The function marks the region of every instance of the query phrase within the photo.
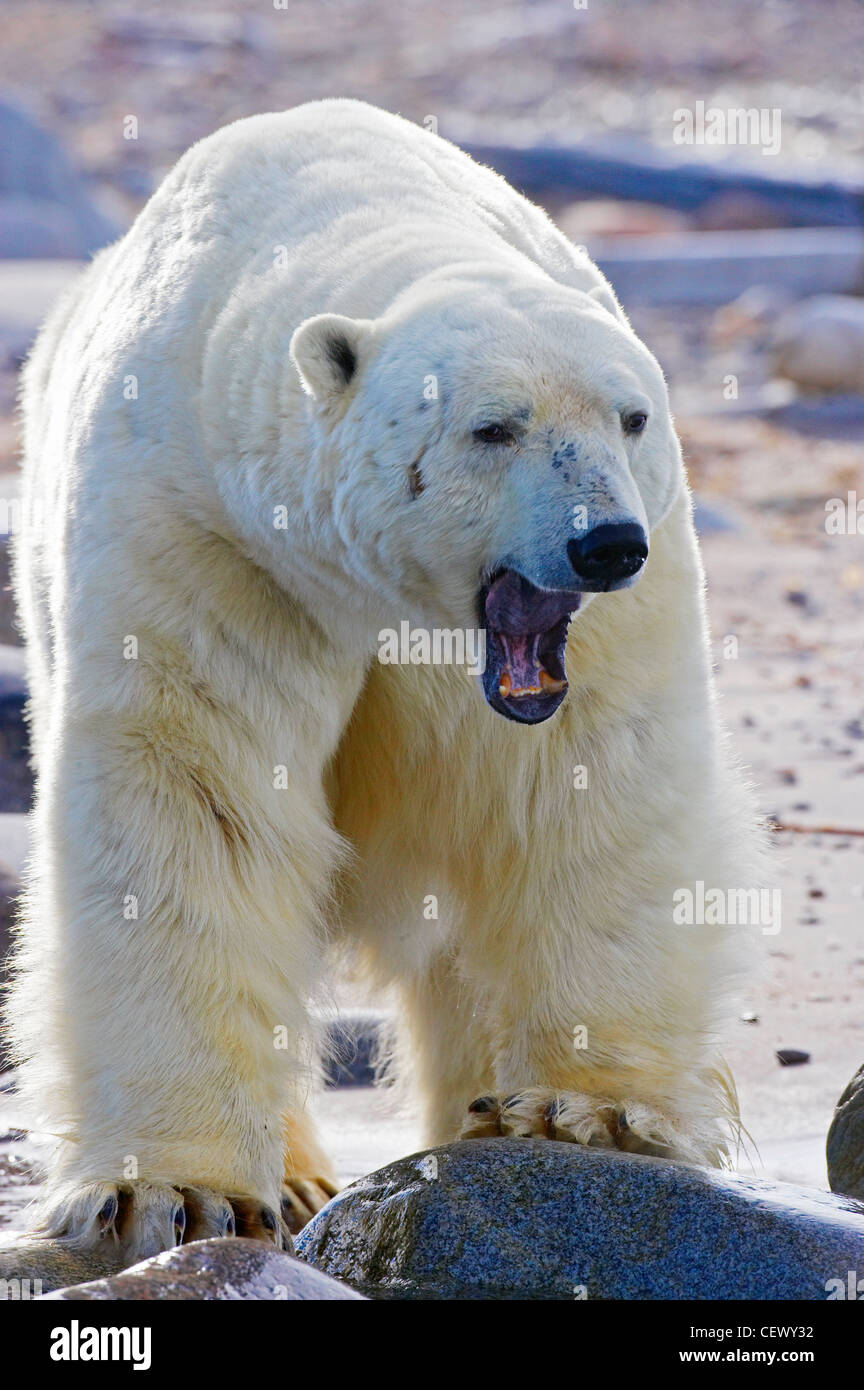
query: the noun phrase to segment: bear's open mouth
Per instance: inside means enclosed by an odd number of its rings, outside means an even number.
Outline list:
[[[540,589],[514,569],[498,571],[481,589],[479,596],[480,621],[486,632],[486,663],[482,681],[485,698],[495,711],[515,721],[534,724],[547,719],[557,710],[567,692],[564,656],[570,617],[580,606],[580,591]]]

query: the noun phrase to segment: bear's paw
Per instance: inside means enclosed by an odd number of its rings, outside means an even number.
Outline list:
[[[79,1249],[93,1249],[105,1243],[116,1246],[126,1263],[141,1261],[179,1245],[212,1238],[242,1236],[257,1239],[291,1251],[293,1247],[290,1231],[281,1213],[253,1196],[221,1192],[199,1185],[173,1185],[142,1180],[123,1182],[100,1181],[65,1184],[51,1193],[37,1232],[41,1235],[62,1240]]]
[[[297,1234],[327,1203],[338,1192],[338,1188],[328,1178],[322,1177],[308,1178],[294,1176],[283,1182],[281,1208],[283,1221],[291,1235]]]
[[[579,1092],[533,1087],[505,1097],[489,1095],[474,1100],[469,1107],[459,1137],[463,1139],[496,1137],[523,1138],[541,1138],[699,1163],[709,1158],[700,1146],[691,1142],[682,1131],[678,1120],[647,1103],[635,1100],[620,1101]]]

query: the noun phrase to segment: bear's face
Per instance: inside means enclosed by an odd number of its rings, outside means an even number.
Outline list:
[[[364,586],[372,583],[394,620],[420,612],[438,626],[484,626],[487,635],[483,692],[493,709],[518,722],[537,723],[553,714],[566,694],[564,651],[570,618],[597,595],[634,584],[648,554],[650,531],[666,515],[682,484],[682,462],[660,366],[632,332],[606,288],[590,295],[540,280],[521,284],[455,283],[451,280],[407,298],[380,321],[360,321],[327,314],[307,321],[295,333],[291,350],[305,388],[317,403],[318,429],[338,495],[341,534],[348,542],[343,562]]]

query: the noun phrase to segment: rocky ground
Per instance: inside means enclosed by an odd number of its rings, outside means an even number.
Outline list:
[[[4,0],[0,93],[23,104],[66,144],[105,212],[124,226],[172,161],[192,141],[236,117],[330,94],[361,96],[421,121],[431,114],[444,135],[494,142],[651,140],[670,149],[673,111],[696,102],[781,107],[784,145],[772,167],[807,177],[856,173],[864,150],[859,44],[861,8],[857,1],[733,0],[720,8],[706,0],[617,0],[580,9],[564,0],[439,1],[311,0],[171,4],[158,0],[134,7],[101,0]],[[834,1102],[864,1057],[864,672],[864,535],[826,532],[826,501],[864,492],[864,409],[860,398],[811,401],[772,381],[768,340],[777,305],[765,290],[726,310],[636,307],[633,323],[667,368],[700,514],[718,684],[733,745],[753,778],[761,811],[784,827],[771,837],[784,912],[777,936],[753,935],[753,959],[727,1047],[752,1145],[740,1161],[769,1176],[825,1186],[824,1141]],[[416,1148],[419,1135],[388,1095],[359,1087],[326,1091],[319,1103],[322,1127],[344,1180],[354,1179]],[[17,274],[18,299],[5,295],[0,341],[0,500],[14,496],[17,443],[13,407],[18,361],[36,305],[48,304],[65,271],[33,265]],[[0,1225],[19,1225],[31,1187],[32,1144],[22,1136],[8,1081],[0,1096]],[[680,215],[609,204],[557,209],[570,234],[679,227]],[[0,818],[0,880],[13,883],[27,846],[25,821],[14,798]],[[0,645],[17,643],[8,597],[0,584]],[[809,1054],[800,1066],[780,1066],[780,1048]],[[699,156],[738,160],[741,151],[700,149]],[[124,119],[138,119],[137,139],[124,139]],[[14,680],[14,657],[6,655],[0,678]],[[739,387],[737,400],[723,390],[731,373]]]
[[[191,142],[234,118],[326,96],[343,95],[369,100],[417,120],[433,115],[444,135],[493,141],[646,139],[671,148],[674,110],[697,102],[782,108],[784,133],[781,154],[761,160],[766,166],[808,168],[814,174],[856,167],[864,150],[860,56],[860,8],[855,0],[760,0],[730,0],[719,6],[708,0],[519,0],[398,0],[188,0],[181,8],[167,0],[133,5],[112,0],[4,0],[0,90],[24,96],[33,113],[57,133],[112,203],[127,212],[135,209],[166,168]],[[138,117],[138,139],[124,138],[124,119]],[[733,159],[741,152],[715,147],[698,153]]]
[[[864,1255],[864,1208],[851,1200],[758,1180],[686,1168],[663,1160],[543,1141],[472,1139],[389,1163],[336,1196],[298,1235],[293,1257],[256,1240],[229,1238],[195,1242],[158,1255],[120,1272],[124,1257],[109,1241],[82,1253],[61,1242],[21,1242],[0,1250],[0,1280],[14,1298],[36,1291],[65,1300],[155,1300],[292,1301],[361,1297],[390,1300],[592,1300],[739,1300],[786,1299],[819,1302],[858,1295],[857,1273]]]

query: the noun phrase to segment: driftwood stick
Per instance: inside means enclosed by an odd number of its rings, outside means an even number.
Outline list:
[[[815,835],[822,834],[827,834],[845,837],[864,837],[864,828],[845,828],[828,825],[820,825],[812,826],[776,820],[771,820],[770,825],[772,831]]]
[[[578,147],[481,145],[466,141],[463,147],[478,161],[489,165],[525,193],[535,196],[552,191],[578,198],[597,196],[650,202],[691,212],[723,194],[747,195],[770,205],[792,226],[855,226],[864,223],[864,189],[861,185],[782,178],[744,168],[680,160],[657,149],[641,146],[613,151]]]

